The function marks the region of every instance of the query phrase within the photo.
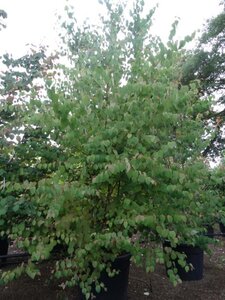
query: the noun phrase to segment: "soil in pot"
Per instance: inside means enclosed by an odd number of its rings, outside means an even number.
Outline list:
[[[200,247],[183,244],[177,246],[177,247],[173,249],[178,252],[183,253],[186,255],[186,260],[187,264],[191,264],[193,266],[193,270],[192,267],[187,273],[184,268],[181,267],[177,261],[175,261],[175,266],[178,270],[178,274],[182,281],[190,281],[201,280],[203,277],[203,263],[204,253],[202,249]],[[163,247],[170,247],[170,243],[168,242],[164,242]],[[167,270],[169,269],[168,267]]]
[[[101,276],[100,277],[100,282],[103,282],[107,288],[107,291],[101,290],[101,292],[97,294],[93,285],[93,290],[92,292],[96,298],[94,299],[97,300],[127,300],[128,279],[129,277],[130,261],[131,255],[129,254],[125,254],[120,256],[112,263],[112,269],[119,271],[118,275],[116,275],[113,277],[109,277],[106,271],[102,272]],[[86,299],[85,298],[81,293],[80,298],[82,300]]]

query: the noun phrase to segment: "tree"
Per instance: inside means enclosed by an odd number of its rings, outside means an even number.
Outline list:
[[[12,225],[12,236],[20,247],[27,250],[31,256],[27,267],[22,266],[20,270],[2,272],[2,280],[6,282],[18,276],[23,270],[33,277],[38,274],[37,263],[50,257],[55,245],[64,245],[65,252],[52,269],[57,278],[63,278],[68,286],[79,284],[87,299],[91,296],[93,284],[98,292],[104,287],[99,280],[100,273],[105,269],[110,276],[114,274],[110,268],[112,262],[121,253],[130,252],[136,264],[145,266],[147,272],[154,271],[157,261],[162,263],[166,260],[161,244],[162,240],[168,240],[173,247],[183,242],[194,245],[201,243],[205,220],[211,213],[211,202],[214,196],[213,192],[206,189],[205,184],[208,177],[208,170],[201,155],[207,143],[202,141],[202,137],[205,132],[204,122],[211,105],[210,99],[206,97],[199,100],[198,83],[182,84],[182,66],[186,53],[183,48],[189,37],[178,43],[174,42],[176,22],[172,27],[168,43],[164,45],[159,37],[150,35],[150,30],[154,9],[144,15],[144,1],[135,1],[130,17],[126,19],[125,7],[122,3],[114,5],[113,1],[105,0],[104,4],[107,10],[107,17],[103,18],[101,28],[89,25],[77,26],[72,10],[68,9],[68,17],[64,23],[64,45],[70,60],[70,67],[62,66],[46,82],[47,101],[30,97],[35,108],[29,119],[31,125],[40,127],[48,139],[50,147],[60,149],[56,167],[45,177],[37,180],[35,189],[32,195],[32,202],[38,211],[33,218]],[[151,248],[142,247],[142,240],[153,242]],[[177,275],[170,272],[170,278],[174,283],[178,280]],[[138,231],[141,239],[132,239]],[[185,266],[184,257],[181,256],[180,263]],[[22,186],[29,190],[27,182]]]
[[[21,222],[36,212],[30,200],[32,196],[32,190],[36,187],[36,182],[50,173],[49,168],[53,168],[59,154],[59,150],[55,147],[49,147],[48,133],[43,133],[39,126],[34,126],[29,121],[29,115],[35,113],[30,106],[30,100],[31,96],[41,99],[43,97],[40,92],[43,79],[49,71],[53,69],[53,58],[45,56],[45,50],[43,47],[39,49],[31,49],[30,52],[22,57],[15,59],[7,53],[3,55],[1,63],[5,66],[5,70],[0,73],[0,141],[0,179],[1,185],[0,214],[1,218],[0,223],[0,228],[1,234],[8,235],[11,230],[11,226],[12,222]],[[25,186],[22,185],[25,181]]]
[[[211,140],[209,144],[203,152],[204,156],[210,156],[212,157],[221,156],[225,145],[224,143],[225,139],[224,133],[225,115],[225,111],[224,107],[225,103],[225,96],[224,92],[225,80],[225,51],[224,53],[225,45],[225,11],[222,11],[219,15],[209,20],[206,25],[203,33],[199,40],[198,47],[188,57],[184,65],[182,82],[185,84],[194,80],[199,80],[200,84],[199,93],[202,95],[206,94],[210,95],[215,94],[217,99],[215,103],[217,109],[212,110],[208,116],[208,122],[210,122],[212,127],[211,132]]]

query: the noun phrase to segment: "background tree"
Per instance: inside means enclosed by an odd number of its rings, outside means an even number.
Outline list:
[[[30,101],[31,96],[36,99],[43,99],[43,80],[53,69],[53,56],[46,56],[46,52],[44,47],[40,47],[39,49],[31,48],[29,53],[20,58],[14,59],[9,53],[2,56],[1,63],[4,67],[0,74],[0,167],[1,196],[0,203],[0,227],[2,232],[6,230],[9,234],[10,230],[9,222],[11,218],[19,219],[30,216],[31,210],[31,204],[30,199],[36,182],[41,178],[48,176],[56,161],[59,154],[57,148],[50,145],[47,132],[43,132],[39,125],[35,126],[29,122],[30,115],[34,114],[36,109],[32,110]],[[23,182],[30,182],[24,188]]]
[[[0,9],[0,31],[4,28],[6,28],[6,24],[3,22],[4,21],[2,20],[7,18],[7,14],[4,10]]]
[[[206,25],[204,31],[199,40],[198,47],[192,52],[190,54],[184,65],[184,70],[182,82],[187,83],[197,79],[200,83],[199,90],[200,95],[216,95],[215,108],[211,111],[208,117],[208,121],[211,125],[211,139],[209,144],[206,148],[203,153],[204,156],[209,156],[213,157],[220,156],[225,145],[225,134],[224,130],[225,118],[225,111],[224,107],[225,103],[225,51],[224,53],[225,45],[225,11],[223,10],[219,15],[209,20]]]

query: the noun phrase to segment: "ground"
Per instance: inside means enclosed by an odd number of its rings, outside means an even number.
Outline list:
[[[212,246],[213,254],[210,256],[205,253],[204,260],[204,277],[202,280],[193,282],[184,282],[176,287],[171,284],[166,276],[164,265],[158,265],[156,271],[150,274],[145,274],[144,270],[131,265],[130,272],[128,294],[128,300],[146,300],[150,299],[155,300],[202,300],[220,300],[225,299],[225,239],[221,238],[218,244]],[[47,263],[42,265],[42,277],[33,280],[25,276],[5,286],[0,286],[0,300],[58,300],[78,300],[78,293],[76,288],[73,289],[63,290],[59,287],[57,283],[49,282],[49,263]]]

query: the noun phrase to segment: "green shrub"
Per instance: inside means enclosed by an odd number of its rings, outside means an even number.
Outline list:
[[[72,13],[68,7],[68,18],[63,24],[65,31],[62,35],[66,52],[70,61],[70,67],[63,66],[59,70],[63,75],[46,81],[48,101],[33,99],[33,105],[37,108],[30,120],[34,126],[40,126],[47,134],[51,145],[60,151],[61,155],[57,156],[57,167],[50,170],[49,175],[38,181],[31,200],[36,209],[36,215],[22,224],[13,224],[13,238],[20,238],[18,245],[29,251],[31,258],[25,271],[33,277],[38,273],[32,262],[37,262],[50,257],[52,251],[57,244],[63,244],[67,252],[56,262],[54,273],[57,278],[63,278],[68,286],[79,284],[88,299],[93,282],[99,291],[99,275],[104,268],[110,273],[110,262],[123,252],[130,252],[135,263],[139,265],[144,264],[147,271],[154,271],[156,263],[165,261],[161,242],[168,239],[173,247],[178,243],[197,244],[205,219],[211,213],[209,204],[215,195],[204,188],[208,177],[208,170],[201,155],[205,145],[202,138],[205,133],[205,118],[212,102],[207,98],[198,99],[198,81],[187,85],[181,85],[182,62],[186,52],[183,45],[191,39],[187,37],[181,42],[175,41],[176,21],[173,25],[168,43],[164,45],[158,36],[151,36],[151,29],[153,10],[144,15],[144,1],[136,1],[129,18],[125,18],[124,5],[112,5],[110,1],[104,1],[108,14],[108,18],[103,18],[101,28],[86,25],[78,27]],[[150,248],[142,247],[142,241],[154,241]],[[9,279],[8,273],[4,273],[2,277],[5,282]]]

